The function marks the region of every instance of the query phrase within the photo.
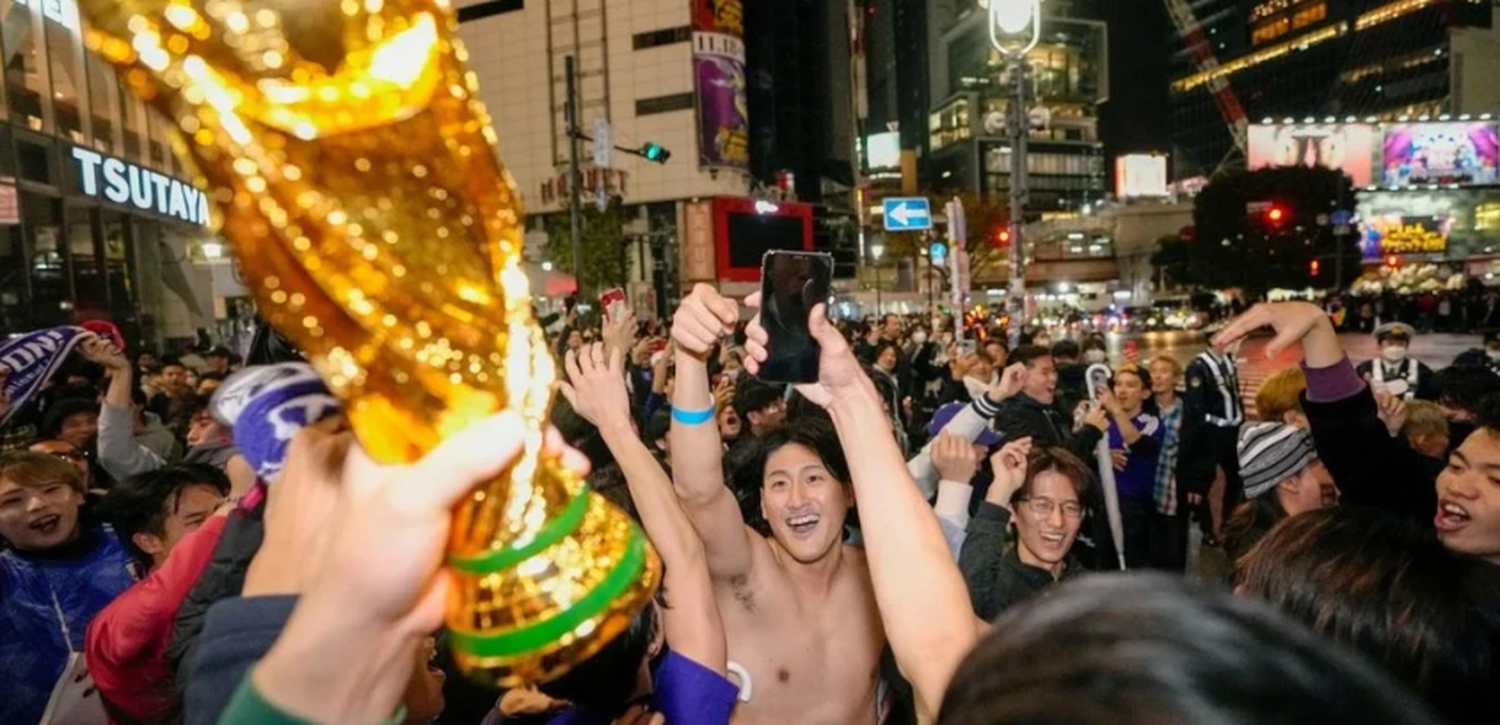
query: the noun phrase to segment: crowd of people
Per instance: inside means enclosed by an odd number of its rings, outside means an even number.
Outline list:
[[[1162,722],[1413,724],[1500,723],[1500,373],[1500,337],[1436,373],[1406,355],[1414,331],[1400,323],[1377,328],[1381,358],[1357,367],[1345,353],[1329,313],[1306,302],[1259,304],[1230,322],[1187,365],[1172,357],[1110,360],[1105,341],[1027,329],[1013,348],[1002,330],[967,328],[942,314],[831,322],[819,305],[808,324],[820,352],[817,382],[786,386],[756,377],[771,352],[755,296],[737,301],[699,284],[668,321],[639,322],[621,307],[593,329],[570,310],[551,330],[561,373],[552,452],[640,522],[665,566],[658,597],[598,653],[559,679],[495,694],[464,682],[444,652],[442,559],[452,505],[520,454],[523,422],[506,412],[469,427],[411,466],[379,466],[365,457],[315,370],[270,332],[243,359],[221,348],[184,358],[128,357],[117,334],[71,328],[0,350],[0,621],[0,723],[593,723],[627,725]],[[1301,363],[1272,374],[1246,406],[1238,346],[1269,329],[1265,353],[1301,350]]]

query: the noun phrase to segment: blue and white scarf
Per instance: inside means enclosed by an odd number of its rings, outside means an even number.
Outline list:
[[[11,406],[0,419],[0,428],[4,428],[13,414],[24,407],[40,391],[88,331],[80,327],[64,326],[35,331],[0,343],[0,366],[8,370],[3,386],[4,393]]]

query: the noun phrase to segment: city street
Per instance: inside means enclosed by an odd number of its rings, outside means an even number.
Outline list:
[[[1109,336],[1111,359],[1120,360],[1129,342],[1135,342],[1139,358],[1144,360],[1159,355],[1171,356],[1185,365],[1206,347],[1206,337],[1199,333],[1179,332],[1164,332]],[[1253,398],[1263,380],[1276,371],[1297,363],[1300,359],[1300,350],[1295,348],[1283,352],[1274,358],[1264,356],[1264,345],[1270,341],[1270,336],[1259,336],[1246,341],[1240,352],[1240,376],[1247,402]],[[1416,336],[1411,343],[1411,355],[1436,371],[1447,367],[1458,354],[1481,345],[1480,335],[1430,334]],[[1344,348],[1355,363],[1374,358],[1378,351],[1374,338],[1367,334],[1346,333],[1340,336]]]

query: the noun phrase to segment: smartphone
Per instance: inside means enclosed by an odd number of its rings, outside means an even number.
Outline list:
[[[616,305],[624,306],[626,302],[626,294],[623,288],[619,287],[615,287],[606,290],[601,293],[599,298],[600,308],[606,323],[613,322],[617,310]]]
[[[957,349],[961,356],[967,356],[975,354],[978,349],[978,344],[976,340],[968,339],[958,340]]]
[[[767,348],[768,358],[761,366],[759,377],[770,382],[789,383],[811,383],[817,380],[820,349],[812,337],[808,327],[809,315],[816,304],[829,302],[834,262],[829,254],[785,251],[770,251],[763,256],[761,322],[769,337]]]

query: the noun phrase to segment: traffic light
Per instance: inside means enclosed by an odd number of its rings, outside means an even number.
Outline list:
[[[671,155],[671,152],[659,144],[651,142],[649,142],[641,146],[640,155],[647,160],[661,164],[665,164]]]
[[[1315,278],[1319,276],[1320,272],[1320,261],[1316,259],[1310,261],[1309,268],[1310,276]]]
[[[1391,255],[1386,258],[1385,263],[1387,267],[1394,269],[1400,266],[1400,258],[1396,255]]]
[[[1007,227],[1002,227],[997,229],[994,235],[995,245],[1002,248],[1008,247],[1011,242],[1011,230]]]
[[[1282,225],[1286,219],[1287,215],[1287,210],[1281,206],[1273,204],[1265,211],[1265,218],[1269,225],[1274,227],[1278,227]]]

